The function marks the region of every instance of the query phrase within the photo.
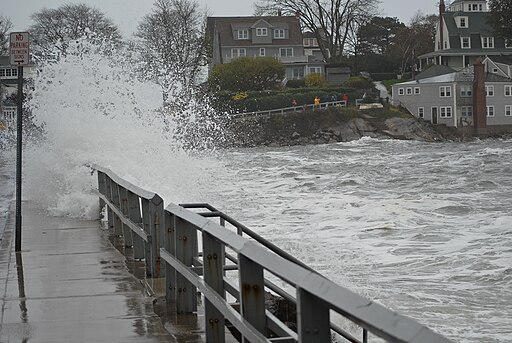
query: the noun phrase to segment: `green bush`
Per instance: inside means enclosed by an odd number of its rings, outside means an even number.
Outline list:
[[[351,76],[346,82],[345,80],[344,86],[347,87],[361,89],[369,89],[373,88],[373,84],[371,80],[367,78],[359,76]]]
[[[285,68],[283,64],[273,57],[243,57],[235,59],[229,63],[216,65],[213,69],[209,76],[208,81],[210,89],[219,90],[228,90],[238,92],[253,90],[279,89],[285,74]]]
[[[308,74],[310,75],[306,75],[304,79],[306,87],[315,88],[323,88],[329,85],[322,74]]]
[[[305,87],[305,80],[301,79],[299,80],[288,80],[286,87],[291,88],[301,88]]]

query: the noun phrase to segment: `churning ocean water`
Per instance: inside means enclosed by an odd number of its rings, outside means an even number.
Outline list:
[[[140,187],[160,194],[166,203],[208,202],[240,221],[341,285],[415,319],[457,342],[512,342],[512,140],[489,140],[461,143],[428,143],[409,141],[363,139],[358,141],[326,145],[189,152],[176,137],[176,124],[157,114],[161,99],[160,89],[156,85],[143,83],[124,73],[125,67],[113,64],[107,57],[92,54],[70,55],[48,66],[35,82],[35,90],[29,105],[33,112],[35,124],[43,128],[44,138],[35,144],[27,143],[25,157],[23,199],[32,201],[55,215],[94,218],[98,212],[98,200],[89,192],[97,183],[86,164],[98,163]],[[12,197],[14,168],[7,154],[0,154],[0,219]]]

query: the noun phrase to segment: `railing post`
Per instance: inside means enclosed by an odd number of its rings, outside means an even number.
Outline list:
[[[175,227],[175,216],[169,212],[165,211],[165,221],[166,231],[164,237],[164,246],[166,251],[173,256],[176,257],[176,253],[175,236],[176,232]],[[165,263],[165,274],[166,296],[166,300],[168,304],[172,303],[176,303],[176,294],[177,290],[176,283],[176,271],[169,263]]]
[[[146,273],[146,277],[154,277],[156,270],[156,266],[154,262],[153,255],[152,246],[153,248],[153,242],[154,238],[151,233],[151,216],[149,208],[150,200],[142,199],[142,224],[143,229],[148,236],[148,242],[144,242],[144,253]]]
[[[176,258],[190,268],[193,264],[193,258],[198,255],[197,231],[193,225],[177,217],[175,218],[176,246]],[[197,290],[193,284],[192,284],[178,273],[176,282],[177,292],[177,299],[176,303],[177,307],[177,313],[191,313],[197,311],[197,301],[196,292]]]
[[[98,185],[98,189],[100,193],[101,194],[105,196],[106,194],[106,176],[103,172],[97,171]],[[99,200],[99,210],[100,218],[105,205],[105,203],[103,199],[101,197]]]
[[[299,343],[313,342],[324,343],[331,343],[331,338],[330,327],[329,308],[319,299],[312,294],[298,287],[297,292],[297,323],[298,327]]]
[[[264,284],[264,277],[263,268],[258,264],[239,253],[238,255],[239,279],[241,310],[242,316],[256,329],[263,334],[266,335],[266,322],[265,307]],[[248,342],[244,337],[243,342]]]
[[[112,180],[111,185],[112,203],[114,204],[116,208],[120,209],[120,201],[119,192],[118,188],[119,188],[118,184],[113,181]],[[113,213],[114,221],[114,235],[121,236],[122,234],[122,223],[119,217]]]
[[[139,200],[139,196],[129,191],[127,193],[128,197],[129,217],[132,222],[138,225],[142,228],[142,219],[140,205]],[[133,255],[134,259],[138,259],[140,260],[144,258],[144,242],[142,238],[135,234],[132,234],[133,240]]]
[[[105,195],[107,199],[111,202],[112,202],[112,181],[109,176],[105,174]],[[107,206],[107,220],[108,228],[109,232],[113,232],[114,222],[113,215],[113,211],[109,208],[111,207]]]
[[[224,281],[223,277],[224,273],[224,260],[225,256],[224,251],[224,246],[214,237],[208,233],[203,231],[202,235],[203,239],[203,271],[204,281],[211,287],[221,296],[225,299]],[[216,309],[206,298],[205,300],[205,317],[206,339],[207,343],[225,343],[225,319],[221,312]]]
[[[130,213],[128,201],[128,192],[124,187],[118,186],[119,194],[120,199],[121,211],[125,217],[129,218]],[[122,224],[122,228],[124,239],[124,246],[127,247],[132,247],[133,245],[133,239],[132,232],[129,226],[128,226],[123,223]]]

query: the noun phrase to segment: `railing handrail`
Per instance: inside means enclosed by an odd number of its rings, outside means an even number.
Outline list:
[[[300,112],[307,109],[317,109],[326,108],[330,106],[337,106],[346,107],[347,103],[343,100],[334,101],[322,102],[316,105],[314,104],[307,104],[294,106],[275,109],[255,111],[251,112],[246,112],[240,113],[230,114],[230,117],[235,118],[239,117],[252,116],[265,115],[269,115],[277,113],[281,113]]]
[[[197,308],[195,289],[199,289],[207,299],[205,313],[207,335],[224,335],[224,328],[212,329],[215,322],[223,325],[225,317],[251,342],[273,342],[263,334],[270,329],[288,342],[330,342],[330,330],[333,329],[351,342],[361,342],[342,329],[330,323],[328,311],[334,311],[363,328],[363,342],[367,341],[366,329],[377,336],[392,342],[433,343],[446,343],[451,341],[414,320],[388,309],[333,282],[209,204],[188,204],[178,205],[171,203],[164,209],[163,202],[158,194],[146,191],[121,178],[108,169],[92,164],[91,168],[98,171],[100,206],[107,204],[109,224],[128,240],[133,243],[135,257],[136,243],[143,243],[147,274],[153,277],[166,274],[166,298],[175,303],[179,312],[190,312]],[[262,290],[267,287],[274,291],[277,286],[264,278],[264,271],[269,272],[295,289],[297,298],[290,296],[297,305],[298,333],[291,331],[265,309]],[[232,270],[234,266],[225,264],[225,258],[234,262],[238,271],[239,284],[237,289],[224,279],[225,270]],[[236,311],[225,297],[226,290],[240,302],[240,310]],[[193,212],[184,207],[209,209],[207,213]],[[237,228],[237,232],[227,229],[222,220],[227,221]],[[203,237],[202,254],[198,250],[198,236]],[[213,216],[221,217],[220,224],[207,218]],[[224,252],[226,246],[237,254],[232,256]],[[160,258],[166,264],[160,275]],[[249,235],[252,239],[244,238],[241,233]],[[223,342],[223,339],[210,339],[215,342]],[[155,205],[152,200],[160,200]]]
[[[155,204],[160,204],[163,200],[157,193],[146,190],[137,186],[122,178],[109,169],[98,165],[93,163],[87,165],[94,170],[99,171],[107,175],[115,182],[119,185],[144,199],[149,200]]]

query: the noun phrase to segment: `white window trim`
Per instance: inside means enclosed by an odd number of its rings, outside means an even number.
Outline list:
[[[406,94],[408,95],[412,95],[413,93],[413,88],[411,87],[407,87],[406,90]]]
[[[482,48],[485,49],[490,49],[494,48],[494,37],[490,36],[485,36],[487,37],[481,37]],[[484,42],[486,42],[486,45],[488,46],[485,46]]]
[[[268,29],[266,28],[256,28],[256,36],[261,37],[269,36],[268,35]]]
[[[461,41],[461,48],[464,49],[471,49],[471,38],[469,37],[460,37]],[[468,45],[466,48],[464,45],[464,39],[467,39],[468,43]]]
[[[462,106],[461,109],[461,116],[464,117],[472,117],[473,115],[473,107],[471,106]],[[467,111],[464,111],[465,110]]]
[[[472,95],[472,86],[461,86],[460,92],[460,96],[463,97],[471,97]]]
[[[286,36],[285,31],[284,29],[274,29],[274,39],[285,39]],[[277,34],[280,33],[279,35]],[[282,32],[282,36],[281,34]]]
[[[418,107],[418,117],[420,118],[424,118],[424,112],[425,114],[424,107]]]
[[[415,87],[414,90],[414,94],[416,95],[420,95],[421,93],[420,87]]]
[[[510,49],[512,49],[512,39],[505,39],[505,48]]]
[[[494,105],[488,105],[490,106],[486,106],[486,116],[489,117],[494,117],[495,115],[495,109]]]
[[[512,96],[512,85],[505,85],[504,88],[504,96],[508,97]],[[507,91],[508,89],[508,93],[507,95]]]
[[[505,105],[505,116],[512,116],[512,105]],[[507,113],[508,111],[508,115]]]
[[[238,35],[237,33],[238,40],[245,40],[249,39],[249,30],[245,29],[241,29],[243,30],[238,30]]]
[[[468,28],[469,26],[468,17],[458,17],[457,23],[457,27],[460,28]],[[464,24],[466,25],[462,25],[462,20],[464,20]]]
[[[485,86],[486,97],[494,97],[495,92],[494,91],[494,85],[488,85],[490,86]]]
[[[440,107],[439,114],[440,118],[452,118],[452,107],[450,106],[442,106],[444,107]]]
[[[247,57],[246,56],[246,48],[232,48],[231,51],[231,58]],[[236,50],[236,54],[235,52]],[[242,53],[243,51],[243,55]]]
[[[398,88],[398,95],[405,95],[405,89],[403,88]]]
[[[293,57],[294,55],[294,49],[292,48],[279,48],[279,56],[282,57]],[[282,51],[291,51],[291,55],[287,55],[289,54],[287,52],[284,56],[282,53]]]
[[[439,89],[439,96],[444,98],[444,97],[448,98],[452,96],[451,93],[452,87],[450,86],[440,86]],[[443,94],[444,92],[444,96]]]

